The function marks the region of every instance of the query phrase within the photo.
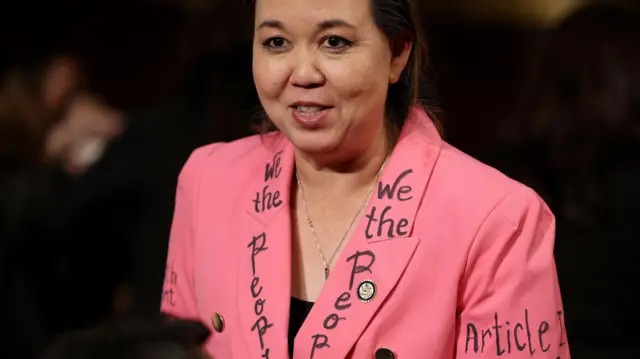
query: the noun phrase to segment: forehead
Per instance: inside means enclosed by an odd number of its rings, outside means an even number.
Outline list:
[[[372,21],[371,0],[257,0],[256,5],[255,20],[256,24],[260,24],[263,20],[278,20],[285,23],[296,23],[300,25],[304,25],[313,26],[317,23],[329,19],[339,19],[344,20],[355,26],[362,26],[370,24]]]

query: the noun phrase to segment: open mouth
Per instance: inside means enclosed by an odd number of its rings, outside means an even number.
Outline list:
[[[302,115],[307,115],[312,116],[316,115],[322,111],[332,108],[333,107],[328,106],[314,105],[296,105],[292,106],[295,111]]]
[[[334,106],[329,106],[317,104],[302,103],[298,103],[291,106],[293,118],[298,122],[307,126],[318,126],[326,118],[329,111]]]

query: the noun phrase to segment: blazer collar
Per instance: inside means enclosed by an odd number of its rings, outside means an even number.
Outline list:
[[[435,127],[424,111],[415,108],[407,120],[361,221],[338,259],[330,277],[295,340],[294,358],[327,358],[346,357],[386,297],[391,293],[412,257],[420,241],[413,233],[416,215],[443,143]],[[248,203],[245,224],[239,229],[238,254],[238,291],[240,319],[252,357],[286,358],[291,285],[291,226],[289,206],[291,185],[294,167],[293,148],[289,142],[274,134],[267,138],[264,165],[256,170],[255,184],[250,189],[248,198],[241,198]]]

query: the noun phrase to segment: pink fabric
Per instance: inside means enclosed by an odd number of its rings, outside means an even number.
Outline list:
[[[346,247],[314,307],[295,340],[294,359],[372,358],[377,349],[388,348],[400,359],[499,358],[570,358],[564,327],[563,312],[553,255],[555,219],[543,201],[531,190],[443,142],[424,111],[415,109],[404,127],[399,141],[393,152],[364,217]],[[217,312],[225,319],[223,332],[214,332],[206,347],[216,359],[247,358],[288,358],[287,341],[290,294],[290,232],[289,197],[294,164],[292,145],[280,135],[254,136],[229,143],[209,145],[194,151],[180,175],[169,249],[162,310],[183,317],[199,318],[211,326],[211,316]],[[363,279],[374,282],[378,294],[369,302],[361,302],[356,294]]]

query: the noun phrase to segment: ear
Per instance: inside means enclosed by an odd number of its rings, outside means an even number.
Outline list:
[[[398,82],[403,71],[407,65],[413,46],[413,41],[405,38],[392,41],[391,47],[392,51],[392,55],[390,67],[389,82],[390,84],[394,84]]]

